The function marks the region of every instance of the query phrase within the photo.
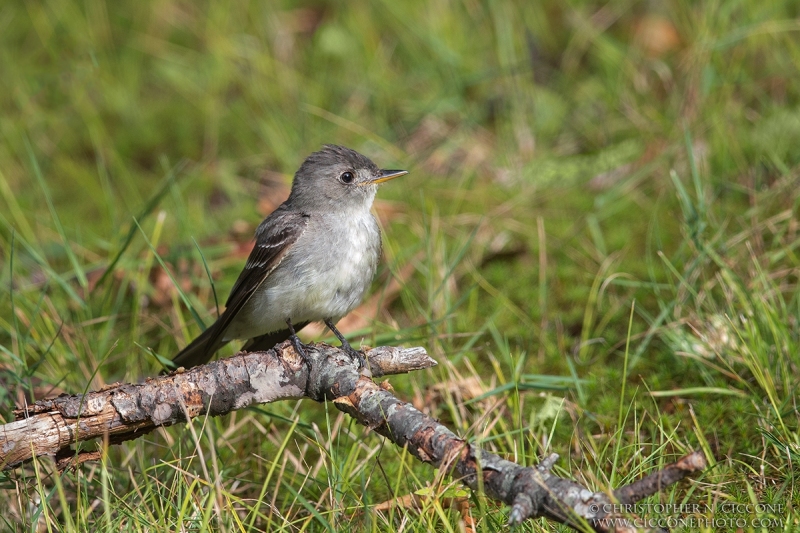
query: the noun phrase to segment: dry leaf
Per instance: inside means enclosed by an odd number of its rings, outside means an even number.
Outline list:
[[[480,378],[476,376],[465,377],[467,378],[456,379],[452,379],[435,385],[429,388],[425,398],[425,403],[428,405],[439,403],[446,394],[450,395],[459,403],[478,397],[484,394],[487,390],[481,383]]]
[[[680,38],[676,28],[669,19],[656,15],[648,15],[638,20],[634,25],[634,42],[647,53],[650,57],[659,57],[676,48],[680,45]]]

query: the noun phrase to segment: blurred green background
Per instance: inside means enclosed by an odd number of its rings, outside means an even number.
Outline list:
[[[367,304],[342,322],[354,344],[421,344],[441,363],[433,370],[391,379],[398,394],[485,448],[529,466],[551,451],[563,456],[556,472],[601,491],[624,485],[699,447],[714,465],[700,480],[672,487],[649,502],[770,502],[783,511],[758,515],[789,531],[798,523],[792,463],[799,458],[797,401],[800,147],[800,4],[788,1],[637,1],[218,2],[86,0],[3,3],[0,7],[0,382],[0,417],[9,422],[13,406],[61,391],[73,393],[157,374],[158,355],[169,358],[212,320],[248,255],[254,226],[286,197],[293,173],[306,155],[326,142],[352,146],[384,167],[408,168],[411,174],[382,188],[375,208],[384,228],[384,261]],[[453,531],[468,527],[471,513],[476,531],[502,530],[505,510],[471,493],[467,509],[447,503],[460,485],[422,465],[326,405],[286,402],[162,431],[108,450],[102,461],[62,475],[47,460],[0,476],[1,527],[11,530]],[[402,496],[421,491],[419,511],[401,503]],[[533,531],[561,529],[541,519],[525,525]],[[320,328],[306,333],[309,339],[326,338]]]

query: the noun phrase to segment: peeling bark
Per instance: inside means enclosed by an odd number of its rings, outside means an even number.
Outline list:
[[[26,408],[15,411],[16,421],[0,426],[0,467],[7,470],[35,456],[50,456],[65,457],[73,454],[69,447],[74,443],[107,436],[110,443],[118,443],[142,436],[160,426],[168,426],[203,414],[217,416],[257,403],[261,404],[281,400],[304,398],[308,387],[336,386],[331,377],[341,365],[358,376],[354,365],[347,356],[338,349],[325,345],[310,346],[308,352],[312,370],[310,377],[308,367],[287,342],[265,352],[241,353],[233,357],[152,379],[140,384],[115,384],[85,395],[62,395],[53,399],[41,400]],[[373,374],[377,376],[401,373],[436,365],[421,348],[382,348],[372,349],[367,355]]]
[[[336,407],[400,446],[405,446],[417,459],[443,469],[467,485],[511,506],[509,524],[517,524],[529,518],[544,516],[573,527],[589,527],[597,531],[633,531],[632,523],[612,511],[650,495],[705,467],[705,457],[698,451],[650,476],[614,491],[612,495],[590,490],[570,480],[552,475],[550,471],[558,456],[553,454],[535,467],[523,467],[473,445],[391,393],[388,384],[379,385],[359,372],[355,362],[339,349],[321,343],[306,347],[307,366],[288,341],[265,352],[241,353],[227,359],[134,384],[116,384],[85,395],[64,396],[40,401],[15,413],[18,420],[0,427],[0,467],[8,470],[36,456],[55,456],[59,468],[98,458],[97,452],[76,453],[69,448],[74,443],[106,436],[111,444],[140,437],[160,426],[168,426],[203,414],[217,416],[254,404],[307,397],[319,401],[333,401]],[[422,348],[379,347],[366,353],[374,377],[431,367],[436,364]]]

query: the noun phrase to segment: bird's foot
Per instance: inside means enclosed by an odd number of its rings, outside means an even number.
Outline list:
[[[295,335],[290,338],[292,342],[294,348],[297,353],[303,360],[310,373],[311,371],[311,364],[310,360],[305,351],[305,346],[296,335]]]
[[[342,344],[342,350],[349,355],[352,360],[356,360],[358,364],[360,370],[365,370],[369,371],[369,369],[365,355],[362,351],[356,350],[348,344]]]
[[[333,323],[331,319],[326,319],[325,322],[326,326],[331,330],[341,343],[342,350],[350,356],[351,360],[357,361],[361,375],[371,378],[372,376],[366,357],[362,351],[355,350],[338,330]]]
[[[364,376],[371,379],[372,377],[371,371],[364,353],[363,351],[356,350],[347,343],[342,343],[342,349],[352,360],[357,361],[360,375]]]
[[[305,350],[305,346],[296,334],[296,333],[290,319],[287,319],[286,322],[288,326],[289,330],[291,334],[290,339],[295,350],[304,362],[310,374],[311,372],[311,364],[310,360],[307,355]]]

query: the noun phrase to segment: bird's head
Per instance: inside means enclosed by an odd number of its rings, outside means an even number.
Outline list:
[[[290,199],[299,208],[348,210],[352,209],[369,208],[374,198],[379,184],[408,173],[404,170],[381,170],[367,157],[351,149],[335,145],[324,145],[323,149],[313,153],[306,158],[294,177]]]

